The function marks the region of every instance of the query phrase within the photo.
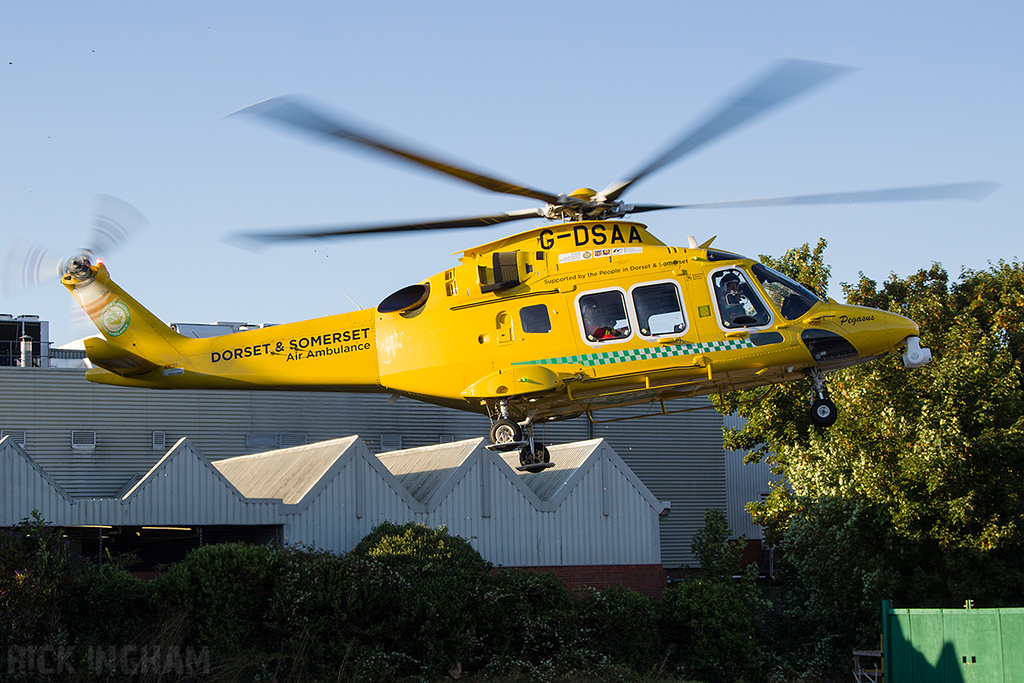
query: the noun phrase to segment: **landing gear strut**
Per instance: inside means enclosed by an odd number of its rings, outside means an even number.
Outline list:
[[[838,414],[836,405],[828,397],[828,391],[823,371],[817,368],[813,368],[809,372],[812,383],[812,394],[811,417],[813,422],[820,427],[825,428],[830,426],[836,421]]]
[[[544,444],[534,439],[532,416],[522,423],[518,423],[509,417],[507,400],[500,400],[497,407],[498,419],[493,421],[490,433],[491,445],[486,447],[490,450],[508,452],[518,449],[520,466],[516,469],[531,472],[537,472],[552,466],[549,452]]]

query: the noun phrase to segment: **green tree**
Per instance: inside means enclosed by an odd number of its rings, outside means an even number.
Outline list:
[[[729,579],[740,572],[742,568],[742,557],[746,540],[744,537],[730,541],[731,531],[724,511],[718,508],[708,508],[704,515],[704,527],[695,534],[691,548],[700,565],[700,573],[703,577],[711,579]]]
[[[749,402],[753,392],[735,392],[720,400],[719,409],[747,417],[746,426],[726,434],[727,446],[750,450],[749,460],[768,460],[785,479],[765,502],[751,507],[757,520],[766,527],[768,540],[781,545],[788,560],[790,592],[786,609],[803,611],[804,621],[838,633],[856,614],[862,640],[878,629],[863,620],[877,617],[881,597],[906,606],[960,606],[967,597],[987,606],[1019,603],[1024,577],[1018,559],[1024,550],[1021,521],[1024,510],[1024,397],[1021,358],[1024,349],[1024,270],[1020,263],[1001,262],[982,271],[964,270],[955,282],[937,263],[904,279],[893,275],[881,285],[865,276],[843,288],[848,302],[901,313],[920,324],[922,345],[933,349],[933,362],[917,370],[904,370],[897,354],[836,373],[829,378],[831,396],[839,408],[839,419],[828,431],[813,427],[807,414],[809,382],[784,385],[760,402]],[[821,289],[827,285],[828,270],[823,261],[823,241],[816,250],[803,247],[768,263]]]
[[[695,535],[691,548],[702,566],[693,577],[673,585],[664,592],[657,606],[659,628],[664,642],[671,647],[667,662],[679,672],[712,682],[757,679],[761,667],[762,654],[757,635],[760,619],[769,604],[761,598],[756,582],[758,568],[752,564],[738,580],[733,578],[741,569],[744,538],[730,541],[731,532],[724,511],[711,507],[704,514],[705,527]]]
[[[5,653],[11,645],[34,645],[57,646],[67,644],[69,638],[63,617],[73,580],[85,570],[87,563],[70,549],[69,541],[42,518],[38,510],[33,510],[30,518],[25,518],[13,527],[0,530],[0,636],[0,645]]]

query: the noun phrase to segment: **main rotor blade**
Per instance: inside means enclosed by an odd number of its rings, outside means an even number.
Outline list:
[[[685,135],[668,149],[631,175],[627,180],[614,183],[598,194],[599,198],[613,201],[619,198],[630,186],[672,162],[792,98],[850,69],[844,66],[801,60],[789,60],[783,62],[768,74],[729,101],[702,124]]]
[[[1001,185],[991,182],[959,183],[835,193],[829,193],[720,202],[696,203],[673,205],[646,205],[642,207],[634,207],[634,212],[638,212],[672,208],[691,209],[716,208],[748,208],[761,207],[858,203],[947,200],[958,199],[978,202],[992,194]]]
[[[493,192],[523,196],[552,204],[559,203],[559,197],[554,194],[526,187],[423,154],[384,140],[379,136],[318,112],[311,107],[291,97],[277,97],[244,108],[228,115],[249,114],[262,117],[285,125],[330,137],[336,140],[354,144],[374,152],[398,158],[407,162],[448,175]]]
[[[270,233],[246,233],[229,236],[224,241],[237,247],[251,251],[257,251],[265,245],[309,239],[326,239],[350,237],[360,235],[431,230],[441,230],[485,227],[502,223],[532,218],[541,218],[545,216],[541,209],[534,208],[494,215],[448,219],[434,221],[387,225],[347,226],[323,226],[301,229],[294,231]]]

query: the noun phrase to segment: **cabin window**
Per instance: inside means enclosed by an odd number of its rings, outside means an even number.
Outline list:
[[[520,311],[521,328],[524,333],[546,333],[551,331],[551,324],[548,310],[546,305],[541,304],[524,307]]]
[[[771,315],[769,310],[751,285],[746,274],[738,268],[730,268],[711,273],[711,284],[722,323],[725,328],[761,327],[771,323]]]
[[[682,333],[685,328],[685,320],[678,286],[672,282],[663,282],[634,287],[631,294],[637,318],[639,335],[651,337]]]
[[[772,269],[758,263],[753,265],[752,270],[754,275],[760,282],[767,295],[773,302],[785,319],[794,320],[802,316],[813,306],[823,300],[808,288]]]
[[[631,333],[623,293],[618,290],[610,290],[581,296],[578,300],[580,314],[586,339],[591,342],[603,342],[623,339],[629,337]]]

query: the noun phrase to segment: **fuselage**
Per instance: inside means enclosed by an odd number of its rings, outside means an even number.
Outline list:
[[[502,401],[515,419],[561,419],[611,406],[661,401],[771,384],[804,377],[811,368],[828,371],[864,362],[898,349],[919,332],[912,320],[884,311],[836,303],[743,256],[707,248],[666,246],[641,224],[622,221],[596,221],[537,228],[463,252],[460,264],[390,296],[377,308],[205,339],[178,336],[109,280],[103,267],[92,266],[93,278],[63,278],[106,337],[89,351],[97,367],[87,375],[96,382],[158,388],[286,389],[388,392],[474,412],[489,412]]]

